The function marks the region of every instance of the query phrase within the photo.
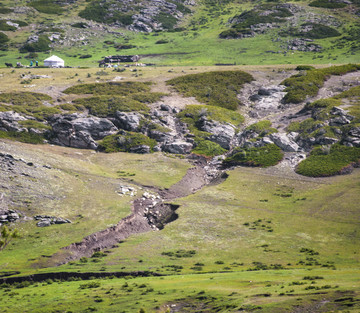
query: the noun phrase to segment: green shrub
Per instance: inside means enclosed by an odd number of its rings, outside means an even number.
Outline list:
[[[79,13],[79,16],[88,20],[92,20],[97,22],[109,24],[118,23],[125,25],[129,25],[133,22],[132,14],[125,14],[121,13],[121,9],[120,4],[118,10],[116,10],[117,6],[112,3],[108,2],[100,1],[93,1],[88,4],[84,10]]]
[[[13,9],[8,8],[0,7],[0,14],[8,14],[13,12]]]
[[[64,11],[64,9],[59,5],[55,2],[51,0],[37,0],[29,3],[28,6],[35,8],[38,11],[42,13],[51,14],[55,14],[59,15],[63,13]]]
[[[227,151],[224,149],[218,144],[208,140],[199,140],[196,147],[192,151],[192,153],[200,155],[203,155],[208,157],[212,157],[218,155],[224,154]]]
[[[232,110],[236,110],[241,103],[238,99],[237,95],[244,83],[252,82],[253,78],[250,74],[240,71],[218,71],[216,72],[210,72],[195,74],[191,74],[175,78],[167,81],[167,85],[172,85],[176,90],[185,96],[193,96],[199,101],[210,105],[223,107]]]
[[[351,72],[356,71],[360,69],[360,65],[348,64],[349,65],[334,66],[322,69],[316,69],[308,71],[301,75],[300,74],[294,75],[286,79],[281,83],[287,87],[285,90],[287,93],[283,99],[284,103],[299,103],[305,100],[309,96],[316,96],[319,90],[323,85],[326,80],[332,75],[342,75]]]
[[[260,167],[267,167],[275,165],[281,161],[283,157],[283,153],[280,148],[273,144],[268,144],[262,147],[254,148],[243,148],[237,149],[236,153],[230,157],[226,158],[224,161],[224,165],[228,166],[239,165],[251,166]]]
[[[155,19],[159,22],[161,23],[164,28],[169,30],[173,29],[177,22],[177,19],[169,13],[161,12],[155,16]]]
[[[8,46],[7,44],[9,41],[10,40],[7,35],[1,32],[0,33],[0,49],[2,50],[6,50]]]
[[[9,131],[11,132],[4,131],[0,131],[0,138],[8,139],[18,141],[25,143],[38,144],[43,144],[44,142],[44,137],[43,135],[35,134],[27,132],[19,132]]]
[[[87,282],[89,283],[81,284],[80,284],[79,288],[81,289],[96,288],[100,287],[101,283],[100,285],[100,282]]]
[[[19,124],[20,125],[28,129],[32,128],[37,129],[51,129],[51,127],[40,122],[32,120],[23,120],[18,122]]]
[[[46,94],[30,92],[11,92],[7,93],[1,93],[0,96],[0,102],[16,105],[34,105],[32,106],[41,105],[43,101],[52,101],[52,98]]]
[[[77,28],[88,28],[89,26],[89,25],[83,22],[79,22],[77,23],[71,24],[72,27]]]
[[[44,52],[50,50],[50,46],[51,42],[47,36],[45,35],[41,35],[38,40],[37,42],[31,43],[27,43],[19,49],[21,53],[32,52]]]
[[[308,158],[304,160],[297,166],[296,171],[298,173],[305,176],[316,177],[320,177],[331,176],[348,172],[350,168],[353,163],[359,163],[360,157],[360,148],[343,146],[343,145],[336,144],[331,147],[330,151],[319,148],[314,148]]]
[[[355,86],[357,87],[353,87],[345,91],[344,91],[337,95],[332,98],[334,99],[353,98],[357,98],[360,97],[360,86]]]
[[[258,133],[260,137],[263,137],[269,134],[278,132],[277,129],[271,127],[272,125],[272,123],[268,120],[264,120],[259,122],[258,122],[251,125],[246,128],[248,130],[254,131],[254,132]]]
[[[141,145],[145,145],[149,146],[151,151],[157,143],[156,141],[141,133],[127,132],[123,132],[120,134],[111,135],[106,137],[100,142],[99,147],[100,150],[108,153],[115,152],[130,152],[131,148]]]
[[[307,65],[300,65],[295,68],[295,69],[299,71],[304,70],[311,70],[315,69],[315,67]]]
[[[331,9],[343,8],[347,6],[348,5],[342,2],[337,2],[330,0],[315,0],[309,4],[309,6],[316,7],[326,8]]]
[[[311,103],[307,104],[306,104],[305,108],[307,109],[324,108],[331,108],[335,106],[339,106],[341,105],[341,101],[336,99],[330,98],[326,98],[324,99],[320,99]]]
[[[310,135],[310,133],[311,133],[322,125],[322,123],[311,118],[310,118],[300,122],[293,122],[287,127],[287,131],[290,132],[297,132],[301,134]]]
[[[17,29],[15,26],[11,26],[6,23],[8,21],[4,20],[0,20],[0,30],[3,31],[13,31]]]
[[[143,92],[149,92],[151,83],[133,82],[111,82],[107,83],[102,83],[82,84],[70,87],[63,91],[63,93],[70,94],[84,94],[105,95],[110,95],[125,96],[131,94]]]
[[[149,109],[146,104],[144,104],[129,97],[117,96],[113,96],[104,95],[87,98],[80,98],[73,101],[74,104],[82,106],[88,109],[90,114],[100,117],[105,117],[109,116],[114,115],[116,111],[128,112],[133,111],[142,111],[146,112],[150,110]]]

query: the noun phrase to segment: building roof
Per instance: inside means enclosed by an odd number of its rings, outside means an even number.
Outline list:
[[[59,62],[64,62],[64,60],[54,55],[52,55],[52,56],[44,60],[45,61],[49,61],[56,62],[54,61]]]

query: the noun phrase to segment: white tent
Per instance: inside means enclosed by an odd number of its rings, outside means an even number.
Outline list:
[[[54,55],[52,55],[52,56],[44,60],[44,66],[55,67],[64,67],[64,60]]]

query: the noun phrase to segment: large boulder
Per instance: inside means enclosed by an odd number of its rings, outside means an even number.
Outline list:
[[[199,126],[201,130],[212,134],[208,137],[209,140],[214,142],[218,144],[223,148],[225,149],[229,149],[230,148],[230,144],[232,140],[235,135],[235,128],[233,125],[229,124],[223,124],[219,122],[215,121],[209,120],[204,116],[199,121]]]
[[[6,131],[10,131],[21,132],[26,131],[28,130],[17,123],[20,121],[28,120],[27,119],[18,113],[11,111],[7,111],[5,112],[0,112],[0,130]]]
[[[294,141],[289,138],[285,133],[273,133],[269,135],[270,139],[280,148],[284,151],[287,152],[296,152],[300,150],[300,148],[298,144]]]
[[[138,130],[140,126],[140,122],[142,118],[142,117],[139,113],[133,112],[123,112],[117,111],[115,114],[115,118],[116,118],[114,122],[119,128],[129,131],[136,131]]]
[[[188,154],[191,150],[193,146],[191,143],[183,141],[178,140],[173,142],[167,143],[163,146],[163,151],[176,154]]]
[[[92,117],[88,117],[86,118],[79,118],[72,121],[72,124],[76,132],[83,131],[88,133],[96,140],[102,139],[103,138],[109,135],[116,133],[118,130],[115,126],[110,120],[103,118]]]

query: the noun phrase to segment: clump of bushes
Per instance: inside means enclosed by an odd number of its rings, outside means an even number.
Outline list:
[[[315,0],[309,4],[309,6],[316,7],[326,8],[331,9],[343,8],[347,6],[347,4],[343,2],[338,2],[331,0]]]
[[[27,43],[19,49],[21,53],[32,52],[44,52],[50,50],[50,46],[51,42],[47,36],[45,35],[40,35],[37,42],[29,43]]]
[[[315,69],[315,67],[307,65],[300,65],[295,68],[295,69],[299,71],[306,70],[311,70]]]
[[[177,22],[177,19],[169,13],[161,12],[155,16],[155,19],[161,23],[164,28],[169,30],[173,29]]]
[[[242,71],[218,71],[214,72],[210,72],[195,74],[191,74],[175,78],[167,81],[167,84],[173,86],[175,90],[188,97],[195,97],[199,102],[203,102],[209,105],[223,107],[232,110],[236,110],[241,103],[237,98],[237,94],[240,90],[243,84],[251,82],[254,78],[249,74]]]
[[[321,177],[330,176],[347,173],[351,171],[353,165],[360,163],[360,148],[343,146],[344,145],[336,144],[329,149],[324,149],[321,147],[317,147],[312,150],[309,157],[301,162],[299,164],[296,169],[297,173],[305,176],[316,177]]]
[[[8,46],[7,44],[10,39],[9,39],[7,35],[1,32],[0,33],[0,50],[5,50],[9,47]]]
[[[227,151],[224,149],[218,144],[214,142],[207,140],[198,140],[197,145],[191,152],[195,154],[211,157],[223,154]]]
[[[0,30],[5,31],[13,31],[17,29],[15,26],[11,26],[6,23],[8,21],[4,20],[0,20]]]
[[[132,14],[127,14],[121,13],[121,8],[118,10],[116,10],[116,5],[114,11],[113,3],[109,2],[105,2],[97,0],[90,2],[83,11],[79,12],[79,16],[88,20],[92,20],[97,22],[109,24],[120,23],[123,25],[129,25],[133,22]]]
[[[334,66],[322,69],[316,69],[300,74],[294,75],[284,80],[284,81],[281,83],[287,87],[285,90],[287,93],[283,99],[283,103],[299,103],[305,100],[309,96],[316,96],[319,90],[323,85],[326,80],[332,75],[342,75],[351,72],[356,71],[360,69],[360,65],[352,64],[347,64],[349,65]]]
[[[272,133],[275,133],[279,131],[275,128],[271,127],[272,125],[272,123],[268,120],[264,120],[253,124],[247,127],[246,129],[254,132],[260,135],[259,136],[259,137],[263,137]]]
[[[43,144],[44,142],[44,135],[40,134],[36,134],[27,132],[4,131],[0,131],[0,138],[8,139],[17,141],[25,143],[38,144]]]
[[[85,28],[88,28],[89,26],[89,25],[83,22],[79,22],[77,23],[71,24],[72,27],[77,28],[83,28],[81,29]]]
[[[227,166],[241,165],[259,167],[267,167],[275,165],[281,161],[283,157],[283,152],[279,147],[274,144],[267,144],[261,147],[243,148],[237,149],[235,154],[231,156],[226,158],[223,163]]]
[[[82,106],[88,109],[90,114],[100,117],[105,117],[109,116],[114,115],[116,111],[128,112],[133,111],[142,111],[146,112],[150,110],[147,105],[129,97],[119,96],[114,96],[103,95],[87,98],[83,98],[77,99],[73,101],[78,107]]]
[[[154,147],[157,143],[156,141],[141,133],[129,132],[122,131],[118,134],[107,136],[100,142],[99,146],[99,150],[109,153],[114,152],[131,152],[132,148],[134,148],[141,145],[145,145],[150,147],[150,152],[152,152]]]
[[[131,94],[143,92],[149,92],[151,83],[149,82],[144,83],[142,82],[111,82],[107,83],[102,83],[82,84],[70,87],[63,91],[64,93],[69,94],[84,94],[105,95],[118,95],[125,96]]]
[[[175,251],[169,251],[163,252],[160,254],[171,257],[182,258],[187,257],[185,258],[192,257],[196,254],[196,251],[194,250],[181,250],[183,249]]]
[[[34,8],[38,11],[42,13],[51,14],[55,14],[59,15],[63,13],[65,11],[64,10],[60,5],[55,2],[51,0],[35,0],[37,1],[32,1],[27,5]]]

